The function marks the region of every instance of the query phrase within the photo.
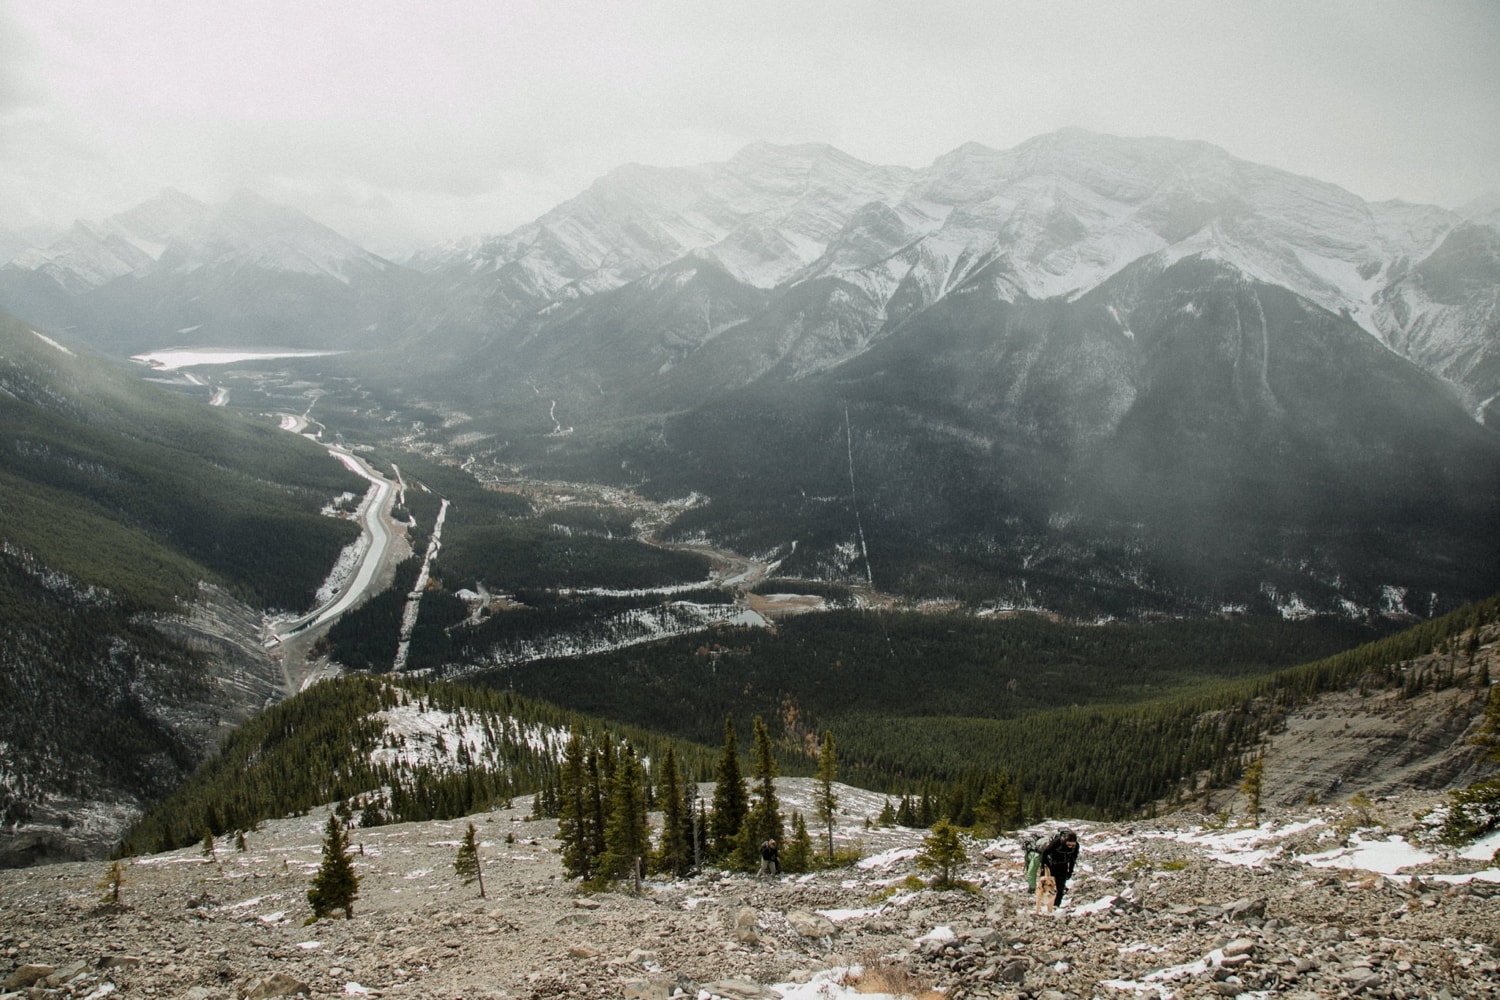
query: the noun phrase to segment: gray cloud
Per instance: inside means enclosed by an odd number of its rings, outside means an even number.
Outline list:
[[[826,141],[868,160],[919,167],[967,140],[1003,147],[1069,124],[1120,134],[1205,138],[1237,155],[1340,183],[1365,196],[1456,204],[1500,184],[1500,8],[1482,1],[1421,5],[1387,2],[1084,3],[828,0],[817,3],[650,0],[626,5],[508,0],[482,5],[441,0],[420,7],[388,0],[269,1],[232,6],[175,0],[133,5],[66,0],[0,0],[0,226],[16,220],[110,214],[170,184],[211,200],[243,186],[285,199],[362,239],[392,243],[506,229],[528,220],[621,163],[687,164],[725,158],[750,141]]]

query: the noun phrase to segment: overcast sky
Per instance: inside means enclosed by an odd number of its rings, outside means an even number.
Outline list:
[[[1369,200],[1399,198],[1454,207],[1500,187],[1500,3],[1265,0],[1258,2],[966,2],[886,0],[472,0],[0,0],[0,227],[107,217],[171,185],[210,202],[243,187],[293,205],[377,249],[511,228],[535,217],[621,163],[684,165],[725,159],[749,142],[827,142],[867,161],[918,167],[970,140],[1001,149],[1068,124],[1124,136],[1156,135],[1208,140],[1238,156],[1338,183]]]

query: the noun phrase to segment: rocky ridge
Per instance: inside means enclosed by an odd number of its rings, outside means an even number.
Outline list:
[[[1365,811],[1339,804],[1270,814],[1257,826],[1235,827],[1189,812],[1131,824],[1076,823],[1085,849],[1064,906],[1055,914],[1038,915],[1025,886],[1015,839],[972,842],[962,875],[975,890],[936,892],[916,882],[920,830],[867,830],[853,813],[841,817],[840,840],[859,841],[867,857],[852,869],[769,879],[715,872],[680,881],[647,880],[642,891],[587,894],[561,874],[552,821],[530,821],[525,804],[477,816],[487,897],[456,879],[452,863],[467,820],[397,825],[350,833],[361,887],[353,919],[310,922],[306,891],[319,858],[321,815],[275,820],[248,834],[244,853],[223,842],[213,858],[195,849],[136,859],[126,869],[120,907],[100,904],[102,864],[69,864],[0,874],[0,971],[6,998],[141,996],[203,1000],[291,995],[406,997],[833,998],[866,994],[966,997],[1195,997],[1250,996],[1479,997],[1500,995],[1500,835],[1456,853],[1431,846],[1434,795],[1409,795],[1377,801]],[[781,781],[791,803],[807,792],[805,779]],[[847,788],[851,809],[873,804],[867,794]]]

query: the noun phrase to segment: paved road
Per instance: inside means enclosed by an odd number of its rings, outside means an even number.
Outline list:
[[[367,543],[363,556],[351,577],[332,599],[320,607],[278,628],[276,638],[281,641],[310,627],[331,621],[363,599],[377,585],[394,537],[389,518],[395,485],[359,457],[330,446],[329,453],[352,471],[369,481],[372,485],[360,507],[359,520]]]

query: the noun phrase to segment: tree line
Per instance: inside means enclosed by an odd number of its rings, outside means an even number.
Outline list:
[[[707,864],[744,871],[757,866],[774,849],[778,869],[794,873],[848,861],[850,854],[835,847],[837,757],[832,735],[826,734],[820,747],[815,796],[816,821],[824,839],[823,851],[816,850],[805,816],[794,810],[789,818],[782,810],[774,782],[780,770],[767,726],[758,716],[753,720],[754,746],[750,779],[744,776],[733,717],[725,717],[723,747],[715,766],[714,788],[709,803],[700,798],[697,785],[681,768],[672,743],[650,773],[632,743],[574,730],[566,746],[556,787],[541,798],[556,809],[563,867],[569,876],[593,885],[655,873],[682,877]],[[652,843],[647,814],[652,808],[661,810],[660,836]]]

